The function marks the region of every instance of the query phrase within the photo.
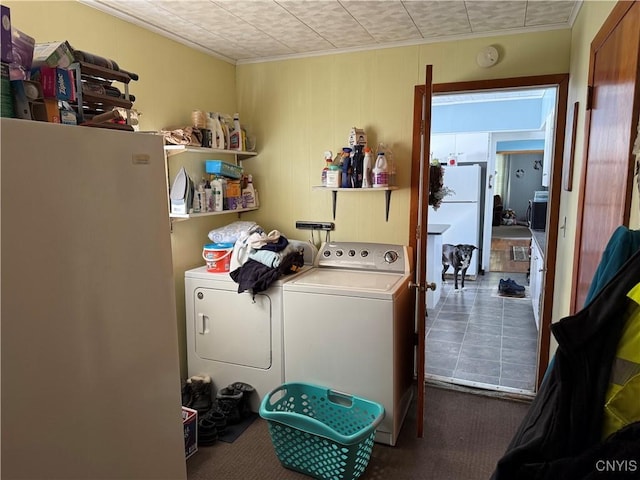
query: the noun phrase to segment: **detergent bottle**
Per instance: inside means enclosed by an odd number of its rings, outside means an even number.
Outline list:
[[[235,113],[233,117],[233,129],[230,134],[230,144],[229,149],[234,150],[242,150],[242,131],[238,113]]]
[[[379,152],[376,161],[375,166],[373,169],[373,187],[388,187],[388,167],[384,152]]]
[[[223,189],[222,182],[220,177],[216,177],[211,183],[212,195],[212,200],[211,211],[219,212],[223,210],[223,194],[222,187]]]
[[[257,206],[255,189],[253,183],[253,178],[250,173],[247,178],[247,183],[246,187],[242,191],[243,203],[245,206],[245,208],[254,208]]]

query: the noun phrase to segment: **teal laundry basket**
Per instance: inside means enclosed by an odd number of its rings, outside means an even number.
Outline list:
[[[259,415],[268,422],[269,431],[277,457],[284,467],[322,480],[351,480],[359,478],[367,467],[373,448],[376,428],[385,416],[384,407],[378,403],[324,387],[302,383],[285,383],[272,391],[264,397],[259,410]]]

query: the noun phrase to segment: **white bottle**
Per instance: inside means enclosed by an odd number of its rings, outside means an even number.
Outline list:
[[[252,175],[248,175],[248,182],[246,187],[242,190],[243,204],[245,208],[253,208],[257,207],[255,189],[253,184]]]
[[[369,147],[365,147],[364,160],[363,158],[362,181],[362,188],[372,188],[372,167],[373,161],[371,153],[371,149]]]
[[[202,212],[213,212],[213,189],[211,185],[211,182],[207,182],[207,184],[204,188],[204,202],[202,208]]]
[[[378,154],[375,166],[373,170],[373,187],[388,187],[388,168],[384,152],[377,153]]]
[[[215,112],[209,112],[209,118],[211,119],[212,139],[212,148],[224,149],[225,140],[224,137],[224,132],[219,120],[219,115]]]
[[[219,113],[219,121],[223,130],[224,138],[224,149],[230,149],[230,130],[231,130],[230,126],[223,115]]]
[[[223,200],[222,183],[219,177],[217,177],[211,182],[213,201],[213,207],[212,211],[217,212],[223,211]]]
[[[235,112],[233,119],[233,129],[230,134],[230,150],[242,150],[242,132],[239,119],[239,114]]]

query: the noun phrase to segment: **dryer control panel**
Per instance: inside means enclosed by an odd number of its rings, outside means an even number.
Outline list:
[[[409,247],[404,245],[360,242],[328,242],[323,244],[316,258],[316,268],[332,268],[353,269],[406,274],[412,272],[412,260]]]

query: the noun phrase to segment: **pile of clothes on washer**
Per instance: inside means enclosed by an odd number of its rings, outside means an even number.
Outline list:
[[[300,247],[289,242],[287,238],[277,230],[272,230],[268,233],[259,225],[252,222],[235,222],[225,227],[227,234],[234,235],[234,248],[231,255],[230,276],[238,285],[238,293],[249,291],[254,295],[268,289],[272,283],[282,276],[299,271],[304,265],[304,252]],[[217,232],[211,231],[208,237],[214,241],[229,240],[220,236],[224,231],[221,230]],[[231,234],[231,230],[235,230],[235,234]]]

